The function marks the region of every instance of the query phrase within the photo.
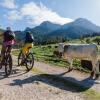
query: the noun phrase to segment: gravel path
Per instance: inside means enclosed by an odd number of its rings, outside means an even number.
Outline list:
[[[60,85],[62,84],[58,84],[57,83],[58,87],[55,86],[49,83],[53,81],[51,81],[42,77],[42,76],[35,73],[30,72],[26,73],[23,73],[26,71],[19,68],[15,68],[14,70],[17,70],[15,74],[13,74],[7,78],[2,78],[5,76],[1,76],[0,79],[1,79],[0,82],[0,100],[84,100],[81,94],[82,93],[73,92],[73,90],[67,89],[68,90],[60,89],[59,86]]]
[[[71,79],[72,81],[74,80],[76,82],[81,82],[80,80],[86,78],[84,77],[88,76],[83,73],[78,73],[75,71],[74,71],[70,73],[66,73],[68,74],[62,73],[66,71],[66,69],[57,67],[56,66],[54,67],[50,65],[40,62],[35,62],[35,68],[40,70],[37,70],[37,72],[31,72],[31,71],[27,73],[26,72],[24,68],[17,67],[15,64],[13,68],[13,73],[8,78],[4,78],[4,71],[3,67],[2,70],[0,72],[0,100],[85,100],[83,96],[80,92],[76,92],[76,91],[68,87],[64,87],[62,83],[53,82],[53,80],[43,77],[42,74],[39,73],[39,71],[44,72],[49,74],[53,74],[59,77],[61,77],[67,79]],[[75,78],[75,77],[79,78],[79,81]],[[100,84],[98,84],[99,86],[100,88]],[[78,75],[82,74],[81,75],[81,76]],[[93,88],[93,85],[92,86]]]
[[[36,62],[36,65],[35,65],[38,69],[42,69],[40,70],[48,74],[56,75],[56,76],[64,79],[70,81],[81,85],[95,90],[99,92],[100,92],[100,76],[98,80],[93,79],[89,78],[90,76],[90,75],[88,72],[87,74],[84,72],[79,71],[75,70],[71,71],[72,72],[67,73],[67,69],[65,68],[63,68],[51,65],[43,63],[44,62]]]

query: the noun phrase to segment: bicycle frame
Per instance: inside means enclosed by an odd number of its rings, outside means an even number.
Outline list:
[[[1,62],[1,69],[3,65],[4,67],[5,65],[5,70],[6,76],[10,75],[12,71],[12,58],[10,52],[11,54],[11,46],[7,46],[5,50],[4,55]]]

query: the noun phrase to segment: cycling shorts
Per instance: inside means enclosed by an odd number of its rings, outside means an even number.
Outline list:
[[[26,43],[22,49],[22,53],[26,55],[28,52],[29,54],[29,50],[33,47],[33,43]]]
[[[7,41],[3,42],[3,45],[6,46],[10,46],[14,45],[15,41],[13,40],[9,41]]]

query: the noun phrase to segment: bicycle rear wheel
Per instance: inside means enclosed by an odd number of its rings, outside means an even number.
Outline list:
[[[18,66],[20,66],[22,62],[23,54],[22,56],[22,51],[21,51],[18,56]]]
[[[12,71],[12,56],[9,54],[10,55],[6,56],[5,61],[5,72],[6,76],[10,75]]]
[[[29,71],[33,68],[34,64],[34,57],[32,53],[29,53],[26,57],[26,65],[27,71]]]

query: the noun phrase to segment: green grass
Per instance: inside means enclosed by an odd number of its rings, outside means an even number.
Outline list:
[[[32,51],[33,53],[34,51],[35,59],[38,61],[40,61],[51,64],[62,67],[67,67],[65,68],[69,67],[69,65],[68,61],[58,57],[54,56],[53,52],[55,49],[55,45],[47,45],[43,46],[35,46]],[[81,67],[80,61],[76,59],[75,58],[73,65],[73,67],[74,65],[76,69],[82,70],[86,72],[88,72],[88,71]],[[47,46],[52,46],[50,48]]]
[[[91,89],[88,90],[84,92],[84,96],[85,100],[100,100],[100,93],[97,92]]]
[[[53,55],[53,51],[55,50],[55,46],[59,45],[57,44],[49,44],[51,45],[39,46],[34,46],[32,50],[30,50],[34,53],[35,59],[35,60],[40,61],[51,64],[62,67],[68,67],[69,65],[69,63],[65,60],[57,57]],[[87,72],[90,72],[88,70],[81,67],[80,60],[74,60],[73,66],[77,69]],[[95,37],[91,38],[79,39],[72,40],[67,42],[70,43],[75,43],[79,44],[82,43],[86,43],[86,39],[90,39],[91,42]],[[19,51],[17,50],[12,52],[14,53],[12,54],[18,55]],[[100,55],[100,46],[98,46],[99,52]]]
[[[54,45],[55,44],[51,45],[39,46],[34,46],[32,50],[31,48],[31,52],[35,53],[34,54],[35,60],[47,63],[58,66],[63,67],[67,67],[65,68],[69,67],[69,65],[68,61],[61,58],[57,57],[53,54],[53,52],[55,49],[56,44]],[[74,65],[76,69],[81,70],[86,72],[90,72],[89,71],[81,67],[80,61],[76,59],[75,58],[73,65],[73,67]],[[13,50],[12,53],[17,56],[18,56],[20,50]]]

